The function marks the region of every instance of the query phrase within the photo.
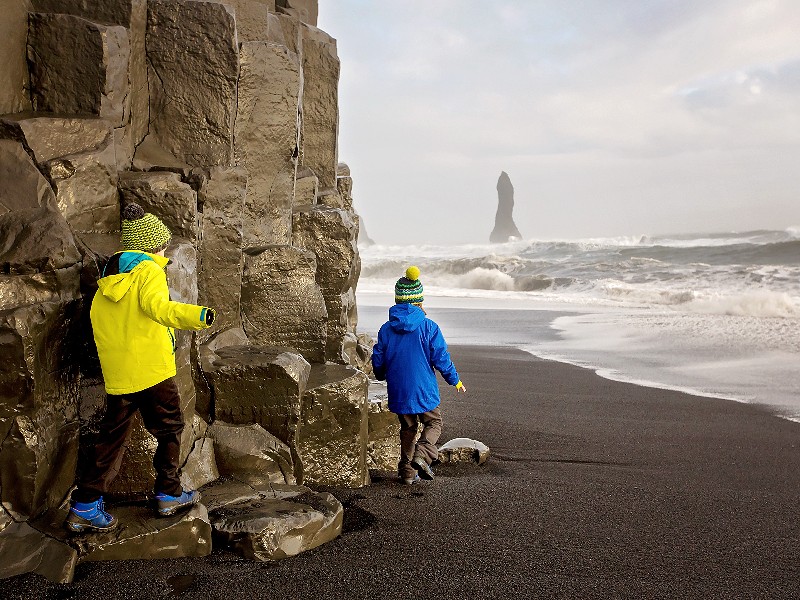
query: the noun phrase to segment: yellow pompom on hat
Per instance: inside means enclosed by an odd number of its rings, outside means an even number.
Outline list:
[[[157,251],[168,244],[171,239],[171,232],[161,220],[151,213],[146,213],[142,207],[135,203],[128,203],[123,210],[121,229],[121,245],[124,250],[137,250],[147,252]]]
[[[419,281],[420,271],[417,266],[411,266],[406,269],[405,276],[400,278],[395,285],[395,302],[398,304],[420,304],[424,302],[423,287],[421,281]]]

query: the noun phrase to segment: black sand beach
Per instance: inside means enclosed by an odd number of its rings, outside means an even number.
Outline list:
[[[201,559],[82,564],[70,586],[55,586],[32,574],[0,582],[1,598],[189,598],[214,599],[241,598],[415,598],[420,599],[539,598],[800,598],[800,528],[796,514],[800,492],[800,425],[774,417],[760,407],[607,381],[584,369],[539,359],[513,349],[459,346],[450,349],[469,394],[456,396],[452,388],[443,389],[444,441],[456,437],[473,437],[489,445],[493,454],[486,466],[440,465],[435,481],[409,487],[397,484],[390,473],[373,473],[373,486],[358,490],[332,490],[346,506],[345,532],[339,539],[304,554],[272,565],[247,561],[222,551]]]

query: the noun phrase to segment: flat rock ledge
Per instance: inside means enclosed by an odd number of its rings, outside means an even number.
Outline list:
[[[317,493],[304,486],[265,482],[255,485],[236,480],[219,480],[201,490],[202,502],[188,511],[171,517],[156,517],[151,507],[143,503],[106,507],[121,523],[113,532],[81,535],[68,534],[62,527],[67,513],[64,508],[52,509],[34,522],[10,523],[0,531],[0,578],[6,578],[32,571],[55,583],[72,583],[77,564],[86,561],[202,557],[211,553],[212,545],[227,548],[249,559],[268,561],[290,557],[334,539],[341,534],[344,510],[341,504],[330,493]]]
[[[455,438],[442,445],[439,449],[439,461],[443,463],[466,462],[474,463],[478,465],[482,465],[488,460],[490,453],[489,447],[479,441],[468,438]]]
[[[204,492],[214,533],[214,542],[252,560],[269,561],[290,557],[334,539],[341,534],[344,511],[340,502],[330,493],[317,493],[304,486],[284,484],[248,485],[236,481],[211,484]]]

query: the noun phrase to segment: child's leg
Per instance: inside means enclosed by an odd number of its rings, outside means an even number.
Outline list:
[[[429,466],[434,461],[438,459],[438,449],[436,444],[441,434],[442,426],[441,409],[438,407],[430,411],[418,415],[419,419],[423,426],[419,440],[417,442],[414,456],[421,456]]]
[[[180,496],[182,492],[179,464],[180,454],[180,440],[184,425],[180,404],[180,396],[173,377],[139,393],[138,404],[146,428],[159,442],[152,462],[157,473],[153,491],[165,493],[171,496]]]
[[[411,414],[406,415],[397,414],[400,424],[400,457],[398,467],[398,475],[403,479],[413,479],[416,474],[416,472],[410,464],[415,452],[415,440],[418,428],[418,422],[417,415]]]
[[[72,501],[86,503],[94,502],[104,495],[119,472],[125,449],[124,444],[127,439],[132,423],[132,418],[136,411],[136,406],[127,395],[107,395],[105,412],[99,425],[99,434],[95,444],[86,452],[86,463],[79,479],[77,488],[72,495]]]

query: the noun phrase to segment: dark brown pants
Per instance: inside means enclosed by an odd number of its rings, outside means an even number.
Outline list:
[[[403,478],[413,478],[416,472],[410,464],[411,460],[416,456],[421,456],[429,465],[438,458],[438,449],[436,445],[442,430],[442,421],[440,408],[438,407],[430,411],[419,414],[397,414],[400,424],[400,437],[401,453],[398,468],[398,474]],[[418,440],[414,441],[420,424],[422,424],[422,431]]]
[[[100,423],[97,441],[87,454],[87,460],[72,499],[79,502],[93,502],[106,493],[120,469],[135,412],[140,411],[146,429],[156,438],[158,443],[153,462],[156,473],[154,491],[176,496],[182,493],[179,464],[180,440],[184,424],[180,406],[180,396],[173,377],[137,393],[118,395],[107,395],[106,411]]]

